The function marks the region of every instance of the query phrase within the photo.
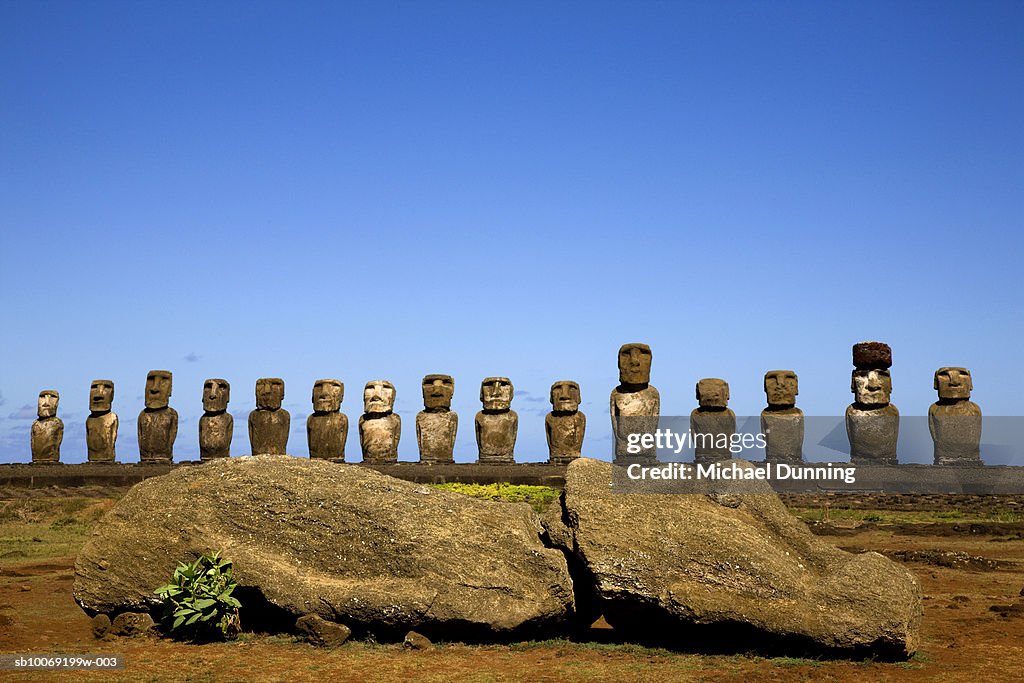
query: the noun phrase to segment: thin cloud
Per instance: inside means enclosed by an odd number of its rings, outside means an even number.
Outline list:
[[[26,404],[18,410],[8,415],[8,419],[17,420],[34,420],[37,416],[37,410],[36,406]]]
[[[189,353],[183,358],[186,362],[193,363],[198,362],[201,358],[201,356],[197,355],[194,351]]]
[[[0,392],[0,406],[3,406],[6,402],[6,401],[3,396],[2,392]]]

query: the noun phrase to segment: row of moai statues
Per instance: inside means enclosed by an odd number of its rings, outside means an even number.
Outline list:
[[[483,407],[476,415],[474,424],[480,464],[514,464],[514,449],[518,432],[518,414],[510,408],[514,394],[513,383],[506,377],[488,377],[481,382],[480,397]],[[451,375],[429,374],[422,379],[423,410],[416,415],[416,432],[421,462],[432,464],[452,463],[459,416],[450,409],[456,383]],[[402,420],[394,411],[396,389],[390,381],[376,379],[364,385],[364,413],[359,417],[358,426],[363,462],[374,464],[397,462]],[[147,374],[144,409],[138,417],[138,440],[141,463],[171,463],[179,416],[169,405],[172,387],[172,373],[160,370]],[[312,392],[313,413],[306,420],[309,457],[344,462],[349,423],[341,409],[345,385],[338,379],[322,379],[315,381]],[[545,421],[550,463],[563,464],[580,457],[586,424],[585,415],[579,410],[580,394],[578,383],[566,380],[554,382],[549,393],[552,409]],[[253,454],[285,454],[290,432],[290,413],[282,407],[285,382],[279,378],[261,378],[255,383],[256,407],[248,416],[250,448]],[[227,411],[231,387],[226,379],[212,378],[203,382],[203,414],[199,422],[200,460],[229,457],[235,418]],[[115,463],[118,417],[113,411],[114,383],[109,380],[93,380],[90,389],[90,415],[86,422],[88,462]],[[59,462],[64,423],[56,416],[59,393],[46,389],[39,394],[38,417],[31,429],[32,462]]]
[[[868,341],[853,345],[853,371],[850,384],[855,401],[847,408],[845,419],[851,451],[851,463],[895,466],[900,414],[891,401],[891,348],[882,342]],[[934,374],[934,388],[938,393],[938,400],[928,408],[929,427],[934,446],[934,463],[938,465],[981,465],[980,448],[982,416],[979,406],[969,400],[973,386],[970,372],[964,367],[941,367]],[[657,457],[653,448],[631,453],[627,450],[629,433],[652,432],[659,427],[660,396],[656,388],[650,385],[652,352],[646,344],[624,344],[619,351],[620,384],[611,393],[610,410],[616,462],[649,461]],[[761,413],[761,431],[765,438],[765,458],[767,462],[795,463],[803,460],[804,412],[796,406],[799,379],[793,370],[770,370],[764,376],[764,389],[768,405]],[[721,378],[703,378],[696,383],[697,408],[690,413],[690,432],[724,438],[698,439],[695,443],[695,462],[705,462],[733,457],[729,447],[736,430],[736,414],[728,407],[729,385]]]
[[[891,402],[891,347],[872,341],[854,344],[851,389],[855,399],[846,411],[846,425],[853,463],[895,465],[900,413]],[[980,465],[981,408],[969,400],[973,387],[970,372],[962,367],[942,367],[934,373],[934,385],[940,399],[929,408],[929,426],[933,440],[936,465]],[[610,406],[615,460],[654,460],[654,450],[631,454],[626,449],[629,433],[656,431],[660,414],[660,394],[650,383],[652,352],[647,344],[631,343],[619,348],[619,384],[611,393]],[[804,414],[796,405],[798,378],[793,370],[771,370],[763,377],[768,406],[761,412],[761,430],[766,440],[766,460],[773,462],[800,462],[803,456]],[[513,464],[519,417],[511,408],[515,388],[507,377],[487,377],[480,385],[481,409],[474,421],[479,463]],[[421,463],[452,463],[459,416],[451,409],[455,379],[450,375],[430,374],[421,382],[424,408],[416,417],[416,431]],[[402,418],[394,413],[395,385],[385,380],[373,380],[364,386],[364,412],[357,421],[362,457],[368,463],[396,462]],[[698,462],[732,457],[729,446],[736,431],[736,414],[728,407],[729,383],[717,378],[703,378],[696,385],[697,408],[691,412],[691,432],[726,437],[697,442],[694,455]],[[169,405],[172,383],[170,371],[151,371],[146,379],[145,408],[137,418],[141,462],[171,462],[178,415]],[[307,440],[310,457],[344,462],[349,419],[341,410],[345,385],[335,378],[315,381],[312,394],[313,413],[307,418]],[[552,384],[549,398],[553,409],[544,419],[550,462],[562,465],[580,456],[586,427],[578,383],[565,380]],[[283,407],[284,381],[278,378],[263,378],[256,381],[256,409],[249,414],[248,429],[252,453],[286,453],[291,417]],[[203,388],[204,413],[199,424],[200,458],[204,460],[229,456],[234,419],[227,409],[231,387],[225,379],[207,379]],[[86,425],[89,462],[114,462],[118,422],[112,408],[114,386],[110,380],[94,380],[90,390],[90,415]],[[32,462],[58,462],[64,425],[56,415],[59,393],[46,389],[39,394],[38,419],[32,426]]]

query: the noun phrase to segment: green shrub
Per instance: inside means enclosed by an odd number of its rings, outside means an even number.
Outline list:
[[[220,559],[220,550],[211,554],[204,554],[189,564],[179,563],[169,583],[156,589],[154,593],[162,598],[165,610],[163,621],[169,633],[177,639],[200,641],[233,639],[240,630],[239,612],[240,602],[231,595],[237,584],[233,578],[232,561]]]

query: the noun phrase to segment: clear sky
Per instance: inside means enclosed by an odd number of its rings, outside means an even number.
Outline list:
[[[976,400],[987,415],[1022,415],[1024,370],[1021,262],[1024,220],[1024,10],[1022,2],[748,2],[37,2],[6,0],[0,11],[0,462],[26,462],[38,390],[58,388],[66,431],[63,460],[82,461],[90,379],[115,380],[119,460],[137,461],[135,425],[148,369],[171,369],[180,421],[176,457],[196,458],[203,378],[223,377],[231,381],[236,454],[249,453],[244,427],[258,376],[284,377],[292,422],[291,453],[306,455],[304,424],[314,379],[331,376],[345,381],[350,459],[359,459],[355,425],[366,380],[393,380],[404,425],[400,459],[416,459],[414,422],[423,374],[441,372],[456,376],[457,460],[475,459],[472,421],[483,376],[508,375],[516,386],[520,460],[546,460],[543,430],[549,385],[560,378],[579,381],[589,425],[584,454],[609,458],[608,393],[617,382],[616,351],[623,342],[648,342],[664,415],[688,415],[699,377],[725,378],[738,415],[757,414],[763,406],[762,377],[767,369],[792,368],[800,377],[799,405],[810,415],[840,415],[850,400],[851,344],[877,338],[894,346],[893,400],[905,415],[923,415],[934,398],[932,372],[945,364],[972,368]]]

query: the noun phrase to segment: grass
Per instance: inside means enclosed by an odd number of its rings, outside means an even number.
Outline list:
[[[0,564],[67,556],[77,553],[85,542],[94,526],[113,505],[114,500],[107,498],[71,497],[39,497],[35,498],[0,500]]]
[[[918,524],[941,523],[953,521],[972,523],[1015,523],[1024,522],[1024,515],[1013,511],[997,510],[980,514],[969,514],[959,510],[941,511],[917,511],[883,510],[813,507],[814,508],[792,507],[789,511],[803,521],[838,521],[871,522],[887,524],[906,523]]]
[[[560,491],[554,488],[542,486],[518,485],[502,483],[485,484],[444,483],[446,484],[431,484],[436,488],[486,500],[494,500],[508,502],[525,502],[531,505],[538,513],[542,512],[550,505],[558,499]]]

